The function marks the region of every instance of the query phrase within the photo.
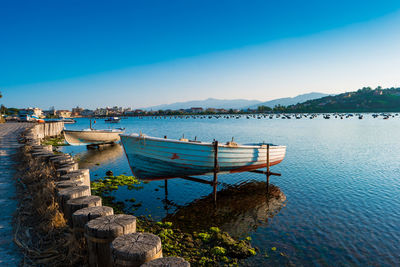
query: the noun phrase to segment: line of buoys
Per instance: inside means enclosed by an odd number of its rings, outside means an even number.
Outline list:
[[[169,115],[147,116],[138,116],[139,119],[149,118],[154,120],[163,119],[239,119],[243,118],[250,119],[272,119],[276,118],[285,119],[293,119],[291,118],[300,119],[305,118],[314,119],[320,117],[324,119],[330,119],[334,117],[335,119],[339,119],[355,117],[362,119],[370,113],[262,113],[248,114],[225,114],[203,115]],[[395,117],[399,116],[399,113],[384,113],[376,114],[378,113],[373,113],[370,115],[374,118],[382,117],[383,119],[387,119],[391,117]]]

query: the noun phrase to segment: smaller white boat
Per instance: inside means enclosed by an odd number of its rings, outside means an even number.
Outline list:
[[[91,145],[109,143],[118,142],[120,139],[119,135],[125,132],[123,129],[109,129],[101,130],[87,129],[82,130],[64,130],[63,132],[65,139],[67,143],[73,146],[84,145]]]
[[[111,117],[107,119],[106,118],[105,122],[112,123],[119,123],[121,119],[122,118],[116,117]]]
[[[76,123],[76,120],[75,120],[71,118],[67,118],[61,117],[59,121],[64,122],[64,124],[72,124]]]

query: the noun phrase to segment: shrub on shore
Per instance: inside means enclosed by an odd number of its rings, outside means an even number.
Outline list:
[[[14,219],[16,227],[15,226],[14,242],[20,247],[24,257],[23,265],[34,266],[81,266],[86,264],[85,248],[83,248],[75,240],[62,212],[60,212],[59,206],[56,200],[54,178],[55,174],[55,170],[42,162],[32,159],[32,156],[24,149],[17,158],[21,161],[17,176],[16,175],[17,188],[18,208]]]

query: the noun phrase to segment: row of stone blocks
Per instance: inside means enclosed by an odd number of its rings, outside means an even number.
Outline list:
[[[46,162],[54,167],[56,171],[56,187],[59,204],[69,225],[73,228],[74,236],[78,241],[86,240],[89,254],[89,266],[175,266],[184,267],[191,265],[181,257],[162,257],[162,250],[161,241],[158,236],[148,233],[136,233],[136,216],[122,214],[114,215],[112,207],[102,206],[101,198],[97,196],[91,196],[90,185],[90,174],[88,169],[78,169],[78,166],[69,154],[53,154],[51,146],[43,146],[39,145],[33,140],[27,139],[27,143],[32,146],[31,152],[33,157]]]

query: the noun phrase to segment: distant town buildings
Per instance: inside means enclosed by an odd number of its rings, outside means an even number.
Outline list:
[[[85,109],[82,111],[81,111],[80,115],[83,117],[90,117],[94,115],[94,111],[93,110]]]
[[[76,117],[80,117],[82,112],[84,111],[84,109],[77,106],[76,108],[72,108],[71,115],[71,116]]]
[[[44,111],[44,114],[47,118],[47,116],[52,117],[53,117],[57,116],[56,111],[54,107],[51,107],[48,111]]]
[[[193,107],[190,109],[191,113],[199,113],[203,112],[203,108],[199,107]]]
[[[57,110],[56,113],[57,116],[61,118],[70,118],[72,113],[71,111],[67,110]]]
[[[106,108],[97,108],[94,112],[94,116],[106,116],[110,115],[108,113],[108,109]]]

